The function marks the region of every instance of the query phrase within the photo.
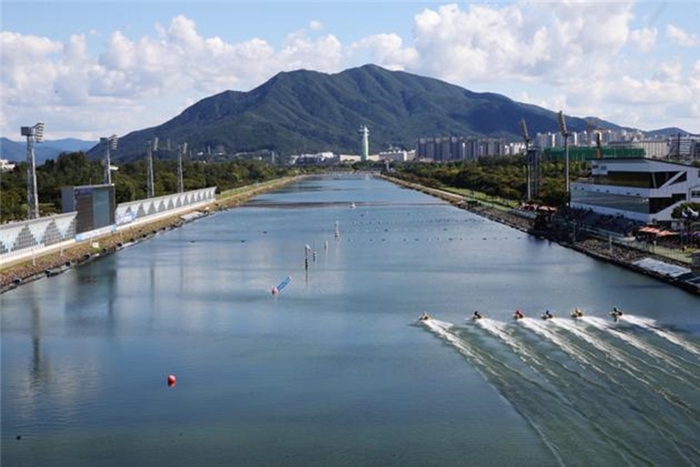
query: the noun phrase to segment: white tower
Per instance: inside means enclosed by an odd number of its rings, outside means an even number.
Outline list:
[[[362,125],[359,130],[360,135],[362,136],[361,143],[361,161],[368,161],[369,151],[369,131],[366,125]]]

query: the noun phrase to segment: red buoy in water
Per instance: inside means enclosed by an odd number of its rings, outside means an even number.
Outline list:
[[[176,377],[172,374],[167,377],[167,383],[169,387],[171,387],[175,386],[176,382]]]

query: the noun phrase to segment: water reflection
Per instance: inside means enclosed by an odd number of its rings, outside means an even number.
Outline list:
[[[524,458],[523,465],[555,465],[538,434],[514,407],[533,399],[511,375],[514,368],[529,372],[484,331],[463,320],[477,308],[519,339],[535,363],[562,372],[553,384],[569,384],[570,363],[550,360],[562,352],[513,326],[511,313],[518,307],[535,317],[546,308],[561,316],[578,305],[589,317],[605,317],[613,304],[687,333],[697,321],[698,298],[480,218],[429,197],[377,180],[343,178],[299,183],[285,191],[265,194],[252,206],[214,214],[65,274],[24,286],[0,296],[2,333],[2,432],[34,432],[34,444],[3,444],[3,465],[49,465],[60,459],[69,464],[95,465],[109,452],[117,465],[162,463],[162,452],[171,453],[173,464],[196,465],[205,458],[222,465],[278,464],[290,454],[297,465],[398,464],[392,453],[401,453],[401,464],[459,465],[468,451],[473,465],[505,465]],[[469,362],[420,327],[410,326],[422,310],[461,327],[473,348],[494,364],[498,385],[483,380],[479,365]],[[338,203],[321,209],[275,209],[276,204],[296,202]],[[288,275],[293,280],[276,299],[269,291]],[[168,389],[164,377],[177,374],[178,386]],[[584,347],[598,359],[600,349]],[[512,359],[521,367],[504,367]]]
[[[64,304],[65,324],[67,332],[79,334],[93,334],[114,335],[119,326],[118,315],[115,309],[117,275],[117,270],[110,266],[109,259],[102,264],[92,263],[63,275],[73,279],[67,286],[69,287]]]
[[[29,385],[30,393],[34,395],[41,390],[44,385],[51,381],[51,368],[50,361],[47,356],[42,356],[41,343],[42,336],[41,321],[41,313],[40,306],[35,297],[31,296],[31,324],[32,330],[31,334],[32,356],[32,360],[29,369]]]

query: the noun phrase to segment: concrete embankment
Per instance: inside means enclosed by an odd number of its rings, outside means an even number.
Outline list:
[[[470,202],[462,195],[439,189],[427,187],[416,183],[407,182],[403,180],[385,176],[384,178],[390,182],[434,196],[449,202],[456,206],[497,222],[508,225],[519,230],[529,233],[532,229],[533,225],[533,218],[525,213],[514,213],[511,209],[499,208],[478,201]]]
[[[116,252],[126,246],[152,238],[156,234],[178,227],[188,222],[221,210],[225,210],[241,205],[251,198],[267,191],[273,190],[296,180],[301,177],[286,177],[280,179],[239,188],[222,193],[212,202],[188,211],[182,211],[150,221],[145,221],[136,225],[123,227],[116,232],[71,245],[71,247],[43,254],[39,252],[32,258],[4,265],[0,270],[0,293],[10,290],[22,284],[61,273],[68,269]]]
[[[696,295],[700,295],[700,283],[689,273],[681,276],[671,275],[661,271],[650,270],[640,266],[639,262],[645,258],[652,258],[664,264],[687,268],[688,264],[683,263],[665,256],[618,245],[611,245],[607,241],[591,238],[583,238],[577,242],[559,241],[554,234],[550,235],[546,232],[538,232],[536,236],[543,239],[556,242],[561,245],[600,260],[605,261],[678,287]],[[500,208],[478,202],[469,202],[464,196],[443,190],[432,188],[390,177],[383,177],[387,180],[399,185],[425,193],[445,200],[456,206],[497,222],[508,225],[529,234],[534,235],[533,230],[534,220],[528,217],[525,213],[519,214],[508,208]]]

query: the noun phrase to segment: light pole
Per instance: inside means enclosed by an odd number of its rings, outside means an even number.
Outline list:
[[[524,117],[520,123],[522,135],[524,140],[525,146],[525,154],[527,163],[527,167],[526,171],[527,175],[527,200],[529,203],[532,199],[532,180],[531,165],[529,159],[529,146],[530,138],[526,123]]]
[[[152,151],[157,148],[157,140],[154,142],[149,140],[146,144],[147,156],[147,198],[151,198],[154,197],[154,184],[153,161],[153,156]]]
[[[106,143],[106,150],[105,157],[103,161],[104,169],[103,168],[104,180],[104,184],[111,184],[111,169],[110,150],[116,150],[118,142],[118,137],[114,134],[108,138],[101,138],[100,141],[102,143]]]
[[[569,206],[570,202],[570,194],[569,163],[569,156],[568,141],[569,133],[566,126],[565,118],[562,111],[559,111],[558,116],[558,122],[561,135],[564,139],[565,159],[565,178],[566,200],[566,205]]]
[[[178,164],[178,192],[180,193],[184,192],[183,168],[182,165],[183,157],[187,152],[187,144],[186,142],[181,145],[179,153]]]
[[[27,137],[27,160],[28,164],[27,173],[27,193],[28,219],[35,219],[39,218],[39,209],[37,188],[36,169],[34,149],[34,142],[38,143],[43,142],[44,122],[38,122],[32,127],[21,127],[21,135]]]

